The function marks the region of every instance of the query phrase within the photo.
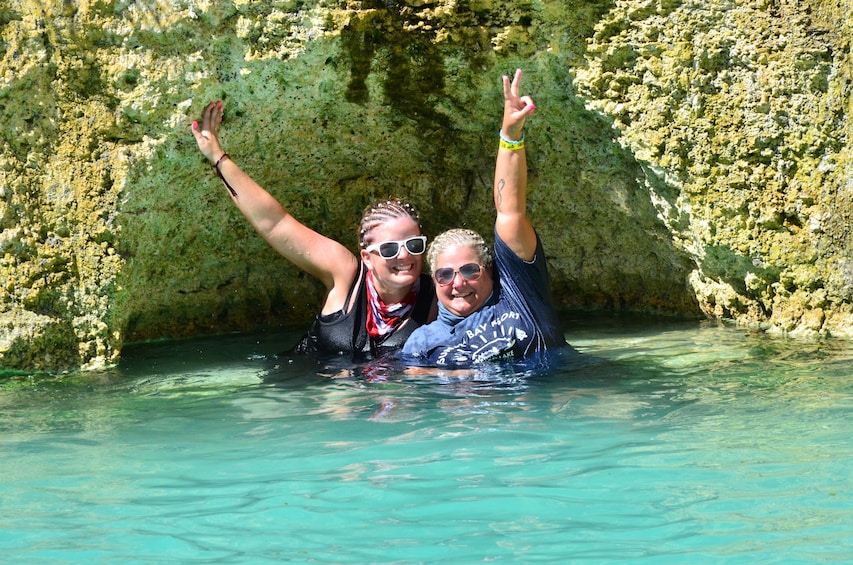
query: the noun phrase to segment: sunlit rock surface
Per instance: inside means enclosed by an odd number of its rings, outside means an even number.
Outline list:
[[[196,148],[188,127],[209,100],[225,100],[222,142],[233,159],[307,224],[355,249],[357,219],[370,200],[393,195],[408,198],[421,209],[428,236],[461,224],[492,235],[491,185],[501,109],[500,75],[524,68],[523,90],[534,97],[538,110],[526,127],[530,173],[529,211],[546,247],[555,292],[562,307],[708,316],[795,334],[853,336],[853,270],[849,222],[853,211],[850,154],[851,9],[848,1],[635,2],[497,1],[374,2],[206,0],[0,0],[0,367],[35,368],[93,367],[116,361],[125,341],[308,323],[323,295],[319,284],[290,266],[251,231]]]

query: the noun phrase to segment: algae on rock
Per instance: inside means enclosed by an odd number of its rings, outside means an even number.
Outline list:
[[[638,159],[666,172],[680,192],[665,205],[690,218],[672,229],[673,238],[695,258],[696,266],[689,279],[701,309],[710,315],[787,332],[853,335],[849,263],[850,167],[850,5],[843,2],[709,2],[700,6],[688,3],[618,2],[598,24],[589,44],[588,67],[578,72],[579,92],[590,100],[590,106],[612,115],[624,141]]]

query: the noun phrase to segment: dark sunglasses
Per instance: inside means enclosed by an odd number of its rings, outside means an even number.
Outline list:
[[[452,283],[456,273],[458,272],[465,281],[477,280],[480,276],[482,268],[481,265],[474,263],[468,263],[460,267],[458,271],[450,267],[440,268],[434,271],[433,276],[436,282],[441,286],[446,286]]]
[[[426,246],[426,236],[414,236],[405,240],[397,241],[387,241],[369,245],[364,249],[368,252],[378,251],[378,254],[384,259],[395,259],[399,254],[403,245],[409,253],[413,255],[420,255],[424,253]]]

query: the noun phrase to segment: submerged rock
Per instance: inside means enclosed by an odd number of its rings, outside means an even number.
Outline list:
[[[501,107],[500,76],[520,66],[539,109],[526,127],[530,170],[529,210],[546,246],[555,293],[562,307],[708,316],[804,335],[853,335],[851,246],[850,87],[851,11],[847,2],[813,0],[800,3],[639,1],[601,2],[372,2],[116,1],[0,0],[0,366],[22,368],[94,366],[115,362],[125,341],[307,323],[321,302],[321,286],[276,255],[248,226],[197,149],[188,127],[209,100],[225,100],[222,142],[234,160],[303,222],[355,249],[357,219],[370,200],[394,195],[407,198],[420,207],[428,236],[459,224],[492,234],[491,186]]]

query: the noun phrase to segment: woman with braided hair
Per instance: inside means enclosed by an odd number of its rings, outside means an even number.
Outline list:
[[[286,209],[239,167],[221,147],[217,132],[223,115],[223,102],[208,103],[203,113],[201,124],[193,121],[192,132],[202,153],[214,167],[238,208],[261,236],[278,252],[297,266],[323,282],[327,293],[320,311],[308,332],[296,347],[294,352],[350,355],[356,358],[373,357],[399,349],[414,329],[434,319],[436,315],[435,291],[430,277],[422,274],[426,238],[422,233],[418,214],[410,204],[396,198],[373,204],[365,210],[359,229],[359,258],[338,242],[320,234],[296,220]]]

